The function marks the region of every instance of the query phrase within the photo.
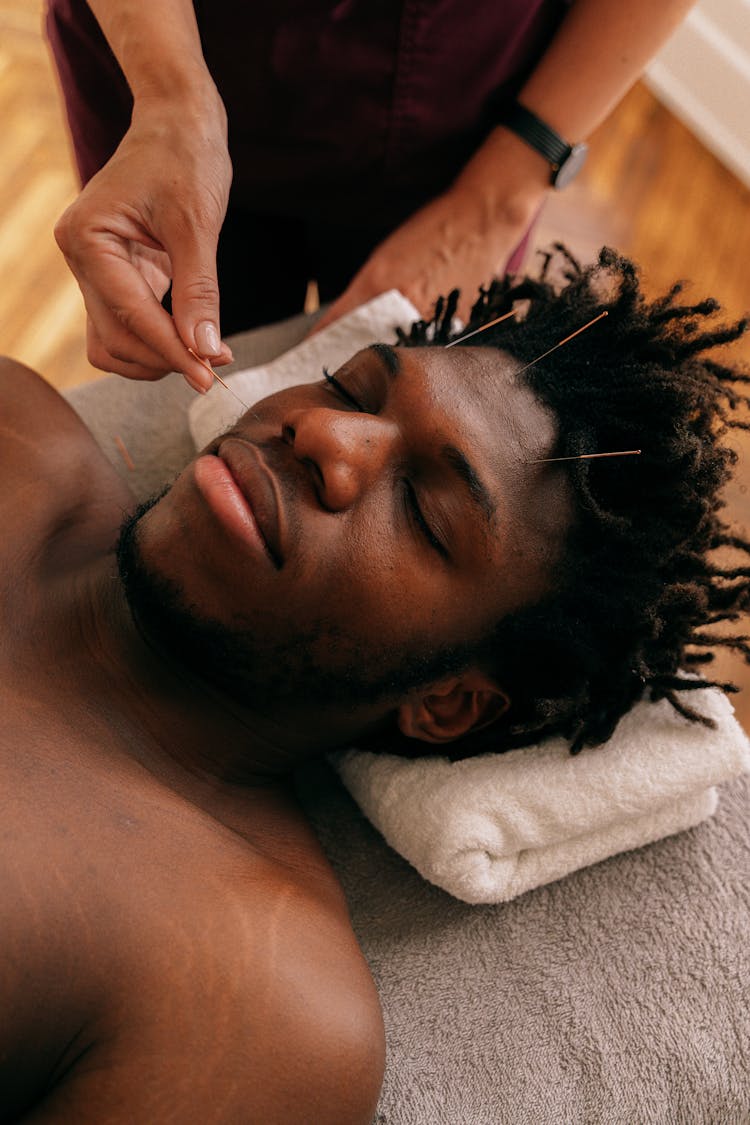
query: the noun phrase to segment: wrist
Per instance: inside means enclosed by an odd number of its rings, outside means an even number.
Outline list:
[[[550,189],[550,166],[545,158],[504,127],[498,125],[490,134],[462,171],[454,184],[454,189],[461,194],[468,193],[479,207],[487,226],[499,224],[525,229],[530,225]]]
[[[214,87],[204,59],[194,6],[192,0],[162,0],[156,5],[144,4],[142,0],[88,0],[88,4],[120,65],[136,102],[151,99],[167,103],[202,96]]]
[[[168,89],[144,86],[134,100],[131,129],[143,130],[170,135],[175,132],[186,132],[197,140],[220,140],[225,146],[227,141],[227,116],[223,102],[211,78],[208,74],[206,80],[190,82],[186,85],[178,83]]]
[[[160,110],[183,107],[188,111],[217,115],[224,115],[224,106],[212,77],[204,61],[200,59],[187,65],[183,64],[176,67],[152,68],[141,72],[136,83],[129,78],[135,104],[138,108]]]

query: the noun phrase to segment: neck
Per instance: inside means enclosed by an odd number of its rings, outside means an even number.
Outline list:
[[[128,752],[149,769],[167,779],[189,778],[192,783],[213,786],[264,786],[281,782],[306,755],[302,742],[290,729],[278,726],[226,696],[166,652],[133,620],[110,555],[83,577],[74,597],[73,613],[79,626],[84,660],[87,653],[98,691],[96,696],[118,724],[128,729]]]

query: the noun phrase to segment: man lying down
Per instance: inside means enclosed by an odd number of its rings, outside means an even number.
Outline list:
[[[560,293],[546,280],[496,283],[478,301],[466,333],[516,307],[519,315],[449,350],[451,304],[399,343],[369,347],[317,383],[283,391],[260,402],[189,464],[167,492],[140,511],[72,409],[35,374],[7,359],[2,370],[3,824],[0,875],[0,1118],[33,1122],[158,1122],[367,1123],[374,1112],[384,1065],[383,1028],[374,986],[351,931],[341,890],[289,787],[289,774],[302,760],[354,742],[406,753],[463,756],[565,734],[575,751],[606,739],[621,716],[644,692],[668,698],[687,716],[699,680],[683,676],[709,659],[714,623],[734,619],[748,602],[747,559],[714,562],[715,549],[749,550],[722,522],[718,495],[735,458],[719,441],[746,400],[737,389],[747,378],[721,365],[709,349],[739,337],[745,326],[714,326],[714,302],[682,307],[678,289],[648,305],[630,263],[605,250],[597,266],[580,272],[570,260]],[[542,360],[537,358],[605,309],[609,316]],[[635,449],[640,457],[558,460]]]

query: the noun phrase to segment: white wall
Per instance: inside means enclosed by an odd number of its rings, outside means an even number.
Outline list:
[[[750,187],[750,0],[701,0],[646,72],[646,82],[656,96],[699,137],[701,141],[741,179]]]

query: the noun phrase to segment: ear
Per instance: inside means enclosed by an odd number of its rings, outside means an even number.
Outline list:
[[[506,712],[510,705],[510,698],[491,678],[478,670],[469,670],[430,688],[427,694],[415,694],[397,708],[396,719],[399,730],[407,737],[433,743],[447,743],[490,724]]]

